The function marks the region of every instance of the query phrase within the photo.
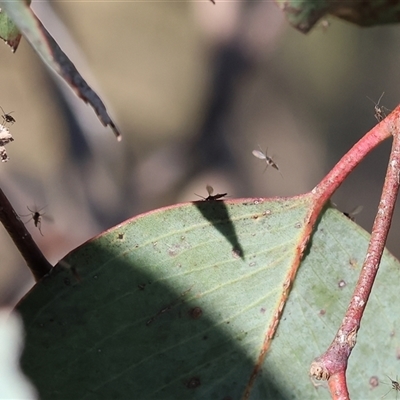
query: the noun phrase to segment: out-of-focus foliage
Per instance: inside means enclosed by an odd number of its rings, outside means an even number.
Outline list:
[[[374,0],[361,1],[357,0],[346,1],[324,0],[275,0],[285,14],[291,24],[302,32],[307,32],[322,18],[328,15],[335,16],[356,24],[360,26],[367,26],[387,24],[400,22],[400,1]]]
[[[0,17],[5,17],[6,12],[7,17],[13,18],[13,23],[7,36],[7,42],[9,42],[8,36],[14,34],[16,25],[22,33],[26,39],[49,68],[58,73],[64,80],[84,102],[92,106],[103,125],[111,127],[118,140],[122,139],[120,133],[106,111],[106,107],[98,95],[91,88],[84,79],[69,58],[61,49],[58,44],[46,29],[29,6],[24,0],[9,2],[0,2],[2,9],[2,13]]]

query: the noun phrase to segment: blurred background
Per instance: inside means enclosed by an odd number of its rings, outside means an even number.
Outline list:
[[[53,264],[83,242],[128,218],[159,207],[198,199],[195,193],[207,197],[206,184],[213,185],[216,194],[227,192],[231,198],[258,196],[291,196],[310,191],[353,144],[375,125],[374,104],[385,91],[380,104],[392,110],[399,99],[400,28],[396,26],[361,28],[333,18],[316,26],[310,34],[304,35],[288,25],[281,12],[273,2],[201,2],[165,2],[32,2],[32,8],[87,81],[102,98],[123,136],[122,142],[117,142],[112,132],[102,126],[91,108],[78,99],[60,79],[48,70],[23,38],[15,55],[7,46],[1,46],[0,103],[6,113],[12,112],[16,122],[10,129],[15,139],[7,148],[10,161],[0,165],[1,187],[24,221],[46,257]],[[355,220],[367,230],[371,228],[379,199],[391,143],[387,142],[375,150],[353,173],[334,196],[333,201],[340,210],[348,213],[360,205],[364,208]],[[4,229],[0,226],[0,305],[14,305],[34,283],[30,273]],[[251,154],[259,145],[278,164],[282,175],[271,167],[264,172],[265,164]],[[396,216],[387,246],[399,258],[400,251],[396,238],[400,233],[400,220]],[[30,220],[28,208],[45,213],[41,227],[43,236]]]

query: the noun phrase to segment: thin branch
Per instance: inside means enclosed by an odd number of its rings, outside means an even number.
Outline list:
[[[326,352],[315,360],[311,367],[310,372],[316,379],[329,379],[332,398],[336,400],[348,398],[345,374],[349,356],[356,343],[358,332],[363,314],[369,298],[385,246],[391,223],[400,184],[400,133],[398,120],[400,112],[398,107],[392,114],[391,122],[387,121],[385,125],[380,124],[379,127],[388,129],[394,137],[391,153],[381,198],[372,231],[370,242],[360,275],[348,308],[341,325],[332,343]]]
[[[308,231],[302,244],[302,253],[303,253],[312,234],[315,225],[325,205],[334,193],[340,186],[351,172],[357,167],[366,156],[370,152],[382,142],[391,137],[392,133],[391,127],[394,125],[397,117],[400,112],[400,106],[398,106],[388,117],[364,135],[340,160],[334,167],[310,193],[314,198],[314,205],[307,219]]]
[[[312,191],[316,198],[320,209],[321,209],[347,177],[360,163],[365,158],[367,154],[385,140],[391,137],[392,133],[392,127],[395,123],[397,117],[400,112],[400,106],[398,106],[387,118],[377,125],[362,137],[342,158],[335,166]]]
[[[47,260],[32,238],[16,212],[1,189],[0,190],[0,221],[4,226],[20,252],[23,258],[24,258],[36,281],[40,280],[45,275],[52,269],[52,265]]]

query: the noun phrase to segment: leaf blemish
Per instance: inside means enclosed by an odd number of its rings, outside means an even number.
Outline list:
[[[200,379],[197,377],[193,377],[186,383],[186,387],[190,389],[194,389],[201,385]]]
[[[371,389],[377,388],[375,387],[379,386],[379,378],[376,376],[371,376],[369,380],[369,385],[370,383]]]
[[[201,308],[199,307],[194,307],[189,310],[189,314],[192,319],[198,319],[202,316],[203,312]]]
[[[342,289],[346,286],[346,282],[344,280],[340,280],[338,284],[338,286],[341,290]]]
[[[352,268],[357,268],[358,264],[356,259],[353,258],[349,260],[349,263]]]

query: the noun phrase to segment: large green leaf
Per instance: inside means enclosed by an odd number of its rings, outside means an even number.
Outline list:
[[[261,352],[269,326],[274,321],[288,272],[295,262],[297,248],[304,238],[306,216],[312,204],[310,195],[291,199],[258,199],[202,202],[180,205],[145,214],[124,223],[79,247],[60,262],[51,273],[36,285],[17,307],[25,322],[27,342],[22,361],[23,368],[38,388],[42,399],[66,398],[83,399],[116,398],[155,399],[240,399],[243,394]],[[309,365],[330,343],[345,311],[366,250],[368,235],[337,210],[328,209],[320,221],[291,292],[276,334],[257,379],[249,387],[250,399],[330,398],[325,384],[313,385],[308,376]],[[350,389],[361,398],[378,398],[388,387],[369,388],[370,376],[395,375],[396,349],[399,344],[393,307],[394,295],[397,291],[399,263],[386,252],[371,302],[349,365]]]

